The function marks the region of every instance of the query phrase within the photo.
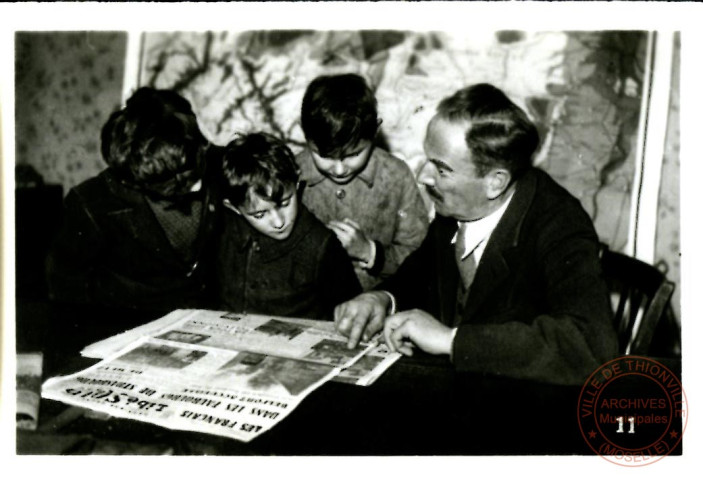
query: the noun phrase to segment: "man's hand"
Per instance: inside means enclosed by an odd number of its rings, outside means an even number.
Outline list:
[[[357,223],[346,217],[343,221],[330,221],[327,225],[335,234],[347,252],[349,256],[355,259],[366,263],[370,263],[372,254],[371,249],[371,242]]]
[[[342,334],[348,337],[347,348],[355,348],[361,339],[368,341],[372,336],[383,328],[383,322],[386,316],[391,300],[387,293],[380,291],[371,291],[363,293],[348,301],[337,306],[334,312],[334,320],[336,328]]]
[[[397,351],[408,356],[412,355],[413,344],[429,354],[450,354],[453,340],[452,329],[441,323],[425,311],[415,309],[398,313],[387,318],[385,323],[384,332],[385,341],[391,351]]]

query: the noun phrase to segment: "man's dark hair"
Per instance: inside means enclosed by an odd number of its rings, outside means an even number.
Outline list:
[[[133,94],[122,109],[111,114],[101,133],[101,152],[106,163],[114,169],[123,181],[158,196],[168,197],[185,193],[202,175],[202,158],[208,142],[200,130],[194,113],[189,102],[174,91],[142,87]]]
[[[225,147],[223,162],[223,170],[225,182],[224,195],[235,206],[239,207],[245,204],[249,199],[248,195],[250,190],[263,198],[278,204],[288,189],[295,188],[299,178],[299,171],[293,154],[284,142],[266,133],[254,133],[239,136]]]
[[[315,145],[320,156],[327,158],[340,158],[364,140],[373,141],[378,129],[377,106],[376,98],[364,79],[355,73],[338,75],[317,77],[308,86],[302,102],[301,115],[301,123],[306,139]]]
[[[477,84],[458,91],[453,95],[442,100],[437,109],[438,116],[452,122],[468,122],[468,129],[465,136],[466,143],[471,153],[479,175],[484,176],[491,168],[500,167],[508,169],[514,179],[519,178],[531,165],[533,155],[539,144],[539,136],[536,128],[524,111],[515,104],[499,89],[489,84]]]

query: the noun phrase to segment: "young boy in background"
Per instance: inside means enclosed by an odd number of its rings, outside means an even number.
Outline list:
[[[351,261],[336,236],[298,201],[298,188],[299,174],[293,154],[284,143],[267,134],[256,133],[238,137],[225,148],[223,163],[224,182],[223,191],[225,211],[223,229],[218,252],[217,275],[218,293],[222,306],[231,311],[331,320],[336,305],[351,298],[361,292]]]
[[[363,78],[354,74],[320,76],[310,83],[302,100],[301,123],[308,147],[295,158],[301,169],[301,178],[306,184],[302,198],[304,204],[334,232],[354,262],[355,271],[365,291],[372,288],[383,278],[393,273],[407,256],[420,245],[427,231],[429,218],[413,173],[404,162],[374,144],[381,122],[378,118],[376,98]]]
[[[64,222],[47,260],[47,278],[51,300],[72,305],[89,305],[163,314],[178,308],[206,308],[211,302],[206,295],[209,276],[208,254],[220,210],[212,179],[216,164],[210,161],[215,151],[201,132],[190,103],[176,92],[142,87],[133,94],[122,109],[114,111],[101,130],[101,151],[108,168],[70,190],[65,200]]]

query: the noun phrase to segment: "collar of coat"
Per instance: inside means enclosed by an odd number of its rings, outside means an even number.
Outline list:
[[[104,182],[111,195],[105,196],[103,191],[99,200],[91,202],[93,206],[93,210],[109,216],[113,222],[120,224],[127,230],[131,232],[134,239],[144,244],[158,256],[166,260],[185,265],[183,261],[172,246],[143,193],[122,182],[109,167],[97,177]],[[195,259],[199,258],[207,242],[217,207],[215,199],[216,195],[204,184],[205,194],[199,227],[199,234],[193,247],[195,251]],[[93,197],[90,192],[79,188],[79,194],[85,194]],[[99,182],[90,182],[99,189]]]
[[[536,192],[538,172],[533,168],[526,172],[524,176],[518,180],[515,192],[508,207],[492,233],[486,249],[499,250],[517,246],[519,241],[524,219],[533,201]],[[455,219],[438,216],[442,224],[442,237],[447,236],[449,243],[456,233],[459,225]]]
[[[235,236],[233,240],[235,247],[240,250],[244,250],[251,247],[255,242],[260,248],[260,258],[265,262],[272,261],[287,254],[293,249],[297,247],[299,243],[305,240],[314,226],[315,218],[311,212],[303,205],[299,201],[299,206],[298,215],[294,227],[289,237],[283,240],[274,239],[259,232],[249,225],[249,223],[238,215],[232,212],[224,212],[231,221],[233,221],[235,226]]]
[[[514,252],[519,243],[524,221],[534,200],[537,188],[539,173],[536,169],[531,169],[518,181],[514,195],[507,209],[489,239],[476,272],[476,279],[472,285],[467,302],[467,308],[463,315],[469,318],[479,309],[486,298],[509,273],[514,259]],[[451,239],[456,234],[458,227],[456,220],[452,218],[438,217],[440,224],[438,225],[439,245],[451,245]],[[456,270],[453,246],[444,250],[439,260],[443,272],[452,272]],[[440,291],[455,292],[458,279],[458,270],[455,275],[445,275],[440,278]],[[443,313],[448,318],[453,317],[454,302],[443,306],[447,311]]]

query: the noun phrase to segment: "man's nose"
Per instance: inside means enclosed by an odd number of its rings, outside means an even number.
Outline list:
[[[432,162],[426,161],[422,166],[418,174],[418,182],[424,185],[433,186],[435,182],[434,178]]]

